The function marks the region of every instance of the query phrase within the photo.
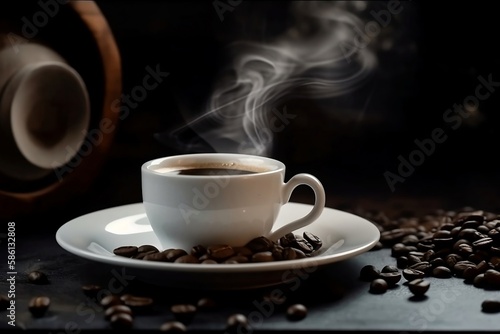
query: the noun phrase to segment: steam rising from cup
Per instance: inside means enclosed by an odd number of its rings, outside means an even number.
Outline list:
[[[345,47],[352,45],[358,31],[362,31],[364,22],[354,14],[335,2],[294,1],[291,10],[296,23],[272,43],[237,42],[232,45],[233,61],[223,72],[210,98],[205,112],[185,125],[168,134],[170,138],[181,144],[186,151],[195,151],[201,148],[199,139],[185,141],[183,135],[186,130],[193,130],[217,152],[228,152],[252,154],[265,156],[271,154],[272,142],[270,135],[270,116],[274,108],[292,96],[316,99],[333,98],[351,93],[363,84],[376,66],[376,58],[369,48]]]

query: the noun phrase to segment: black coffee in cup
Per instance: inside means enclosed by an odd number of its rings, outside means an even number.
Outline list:
[[[227,164],[223,163],[209,163],[205,164],[193,165],[180,166],[176,166],[166,167],[155,169],[155,171],[166,174],[181,175],[196,175],[200,176],[213,175],[217,176],[230,175],[243,175],[254,174],[267,171],[267,169],[263,168],[259,168],[234,164],[230,163]]]

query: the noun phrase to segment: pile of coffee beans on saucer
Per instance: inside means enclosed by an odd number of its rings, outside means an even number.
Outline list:
[[[317,236],[309,232],[305,232],[301,235],[290,233],[286,234],[277,241],[273,241],[263,236],[254,238],[245,245],[240,247],[233,247],[227,244],[211,245],[206,246],[202,245],[194,245],[190,250],[178,249],[176,248],[161,250],[152,245],[142,245],[138,246],[130,245],[124,245],[116,248],[112,251],[115,255],[139,260],[178,263],[215,264],[230,264],[253,263],[290,260],[299,259],[314,256],[319,251],[322,246],[322,240]]]
[[[390,219],[382,212],[363,216],[375,224],[381,232],[380,241],[373,249],[390,248],[392,257],[396,259],[396,267],[388,265],[380,270],[372,265],[366,265],[360,270],[359,278],[364,281],[370,282],[370,293],[382,293],[395,284],[403,277],[407,280],[409,290],[417,297],[423,296],[430,288],[430,277],[445,279],[457,278],[478,288],[490,290],[500,290],[500,215],[491,212],[469,208],[464,208],[456,211],[446,211],[442,210],[420,217],[403,217],[396,219]],[[484,300],[482,307],[483,312],[500,312],[500,300]]]

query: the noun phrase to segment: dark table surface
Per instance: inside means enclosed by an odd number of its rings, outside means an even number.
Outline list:
[[[31,232],[16,236],[15,314],[15,329],[37,330],[59,333],[79,333],[84,331],[111,330],[110,322],[105,320],[103,309],[91,298],[84,295],[81,288],[85,284],[99,284],[104,289],[121,277],[123,283],[118,294],[130,293],[151,296],[155,303],[149,312],[135,314],[133,329],[157,332],[163,323],[174,318],[168,307],[175,303],[196,303],[201,297],[210,297],[216,301],[216,308],[198,311],[187,327],[190,332],[207,332],[224,333],[227,317],[235,312],[248,316],[250,327],[247,332],[328,332],[361,331],[411,333],[430,332],[498,332],[498,314],[488,314],[481,311],[482,300],[500,298],[498,291],[487,291],[466,283],[460,278],[441,279],[430,277],[431,286],[425,297],[420,299],[413,298],[404,278],[395,286],[382,295],[369,293],[369,283],[359,280],[359,271],[364,266],[370,264],[380,269],[386,265],[396,265],[389,248],[374,249],[350,259],[325,266],[299,281],[264,288],[234,291],[206,291],[194,289],[178,289],[142,281],[139,276],[132,275],[125,269],[95,262],[75,256],[60,247],[55,239],[56,227]],[[33,318],[28,310],[28,301],[37,294],[51,297],[51,304],[47,313],[41,318]],[[307,317],[299,321],[291,321],[286,316],[286,307],[294,303],[303,303],[308,309]],[[41,285],[28,282],[28,273],[37,269],[47,274],[50,283]],[[2,260],[0,276],[0,292],[5,295],[9,289],[7,262]],[[282,304],[263,302],[263,296],[277,288],[285,298]],[[8,324],[8,311],[1,311],[0,327],[3,331],[14,328]],[[1,242],[1,254],[6,254],[6,237],[4,233]]]

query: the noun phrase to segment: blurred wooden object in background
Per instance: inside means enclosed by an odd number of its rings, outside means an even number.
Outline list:
[[[65,165],[55,169],[50,173],[36,180],[18,180],[0,174],[0,219],[14,219],[39,213],[49,212],[55,208],[59,208],[71,199],[89,189],[93,182],[100,172],[110,150],[119,120],[119,108],[122,83],[121,57],[111,29],[97,4],[92,1],[72,1],[62,5],[56,1],[47,2],[9,3],[0,13],[0,48],[16,47],[17,43],[37,43],[47,46],[62,56],[72,68],[78,72],[85,83],[88,92],[91,110],[90,121],[87,133],[79,152],[67,152],[74,157]],[[0,152],[0,160],[8,158]]]

